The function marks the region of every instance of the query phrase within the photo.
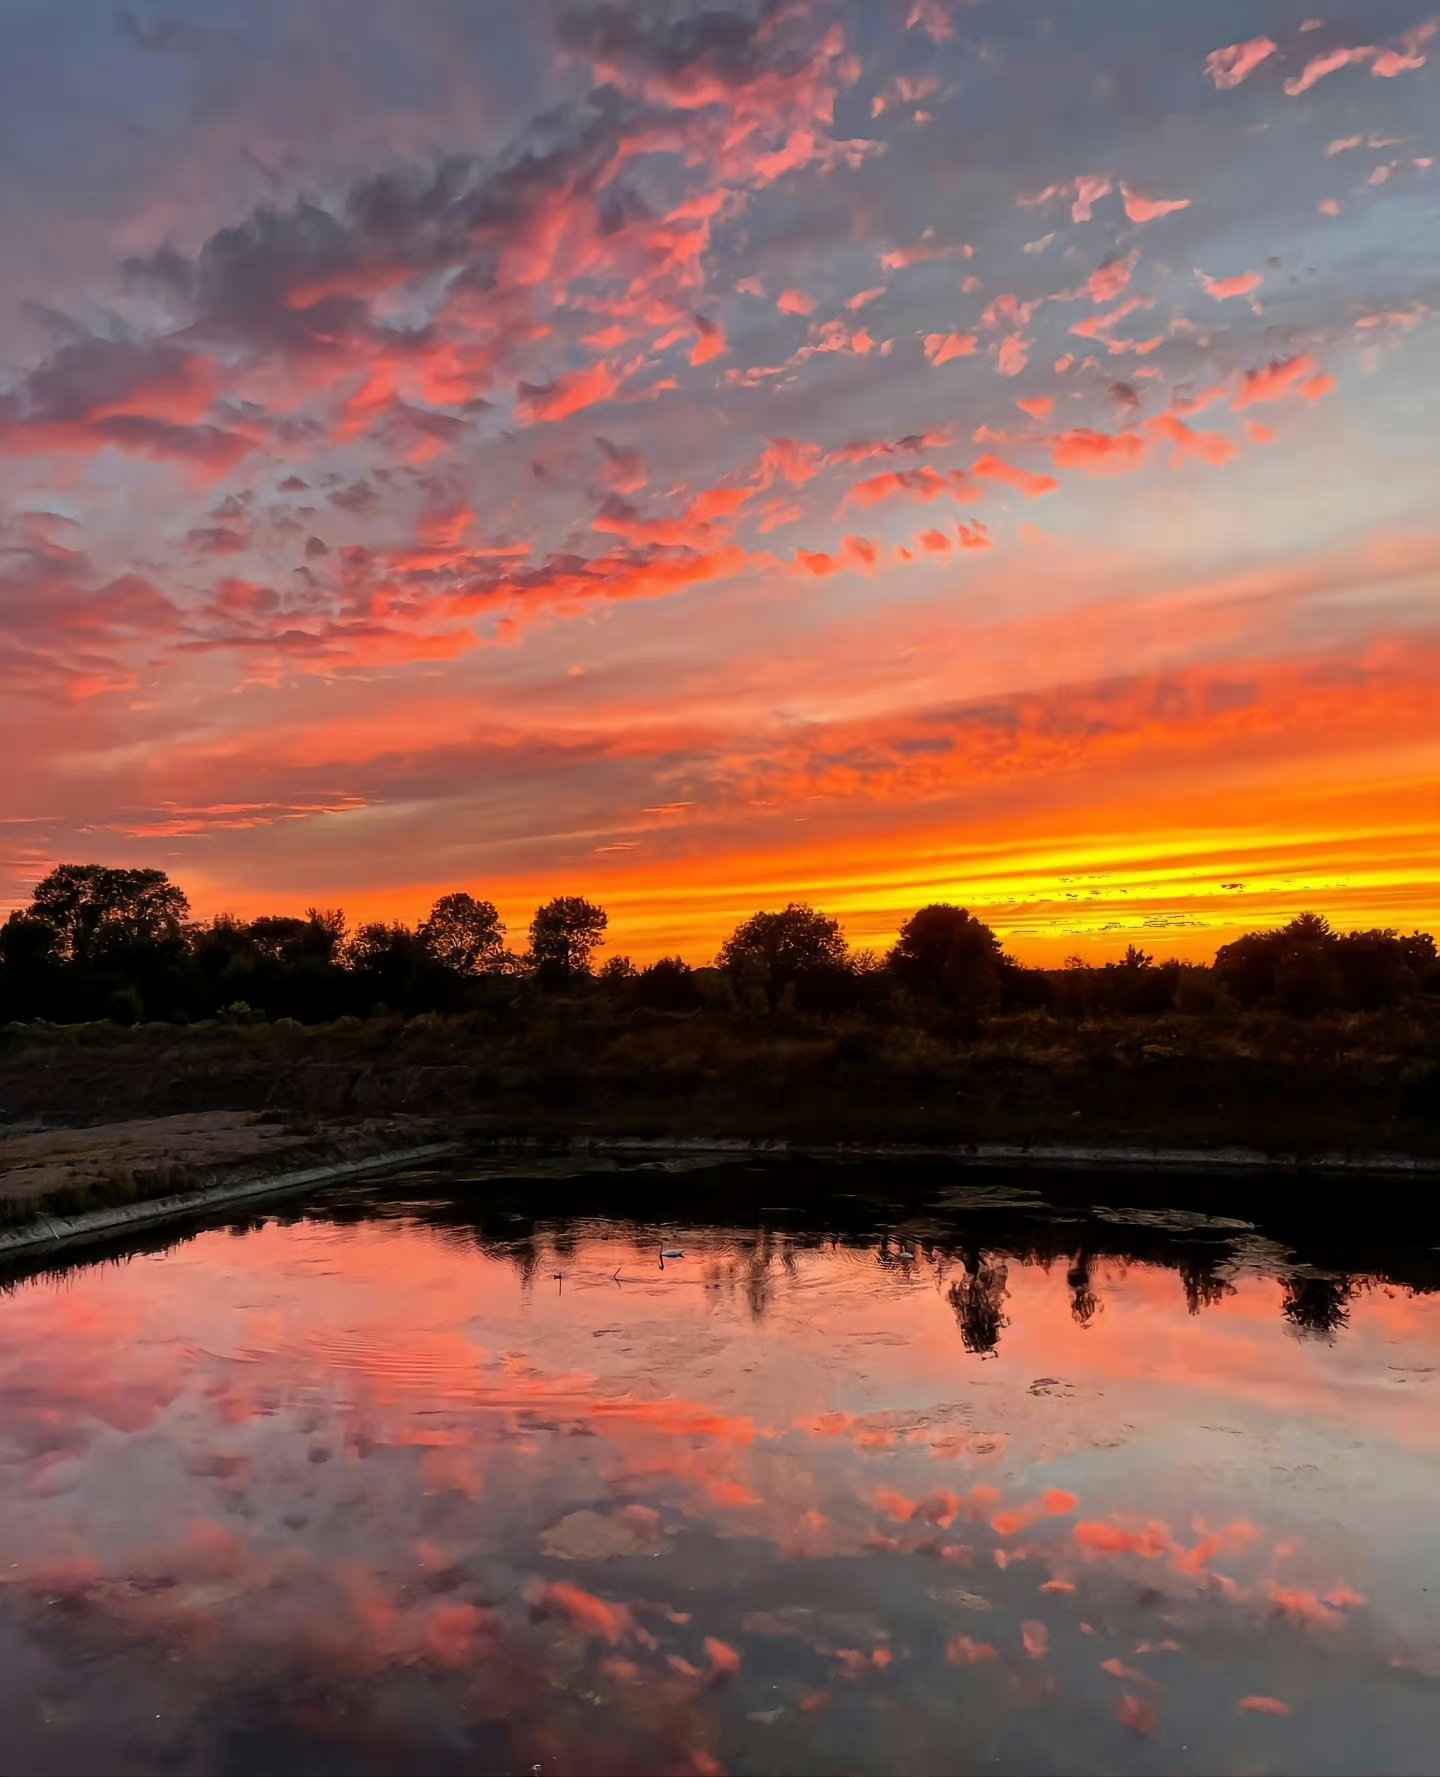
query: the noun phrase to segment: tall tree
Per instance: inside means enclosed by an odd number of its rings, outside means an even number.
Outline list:
[[[110,946],[155,944],[178,939],[189,913],[188,898],[162,871],[151,869],[124,869],[93,865],[61,865],[49,873],[32,892],[31,913],[55,930],[57,951],[64,960],[88,965]]]
[[[530,926],[531,961],[537,975],[543,979],[561,981],[589,974],[594,953],[604,942],[609,917],[603,909],[579,896],[557,897],[537,910]]]
[[[838,921],[804,904],[792,903],[782,910],[757,912],[738,926],[721,948],[717,962],[739,983],[761,989],[771,1010],[777,1007],[787,987],[825,969],[844,968],[849,950]]]
[[[965,908],[943,903],[922,907],[903,924],[887,962],[897,981],[919,997],[939,1000],[951,1005],[985,1005],[995,1000],[1005,960],[998,940],[991,929]]]
[[[492,971],[500,967],[504,957],[505,928],[494,905],[487,901],[477,901],[467,892],[453,892],[438,899],[419,929],[419,936],[436,962],[456,974],[473,975]]]

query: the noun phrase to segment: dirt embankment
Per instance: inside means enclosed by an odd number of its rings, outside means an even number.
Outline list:
[[[222,1194],[321,1169],[351,1169],[438,1142],[437,1126],[420,1118],[374,1118],[316,1122],[256,1112],[211,1111],[92,1124],[77,1128],[14,1129],[0,1134],[0,1229],[23,1227],[45,1217],[75,1218],[196,1193]]]

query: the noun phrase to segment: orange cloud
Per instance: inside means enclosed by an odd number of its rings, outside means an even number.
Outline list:
[[[1152,199],[1143,197],[1128,185],[1122,183],[1120,188],[1127,217],[1133,223],[1141,225],[1188,208],[1192,204],[1192,199]]]
[[[959,469],[939,471],[927,466],[913,470],[884,471],[852,485],[841,504],[869,507],[888,499],[907,495],[924,502],[930,502],[943,496],[961,503],[972,503],[982,497]],[[981,473],[977,463],[975,473]]]
[[[1028,501],[1058,489],[1059,483],[1052,477],[1023,470],[993,455],[986,455],[972,463],[972,472],[979,478],[1001,482],[1016,487]]]
[[[1087,286],[1091,299],[1097,303],[1109,302],[1118,296],[1129,283],[1139,256],[1138,252],[1133,252],[1123,258],[1111,259],[1100,266],[1088,279]]]
[[[939,240],[933,229],[928,229],[917,242],[884,251],[879,256],[879,262],[884,270],[899,270],[919,264],[923,264],[965,253],[966,249],[963,243],[946,243]]]
[[[522,382],[519,386],[516,407],[517,418],[527,423],[547,423],[560,421],[587,408],[607,401],[619,390],[623,379],[603,360],[589,367],[566,373],[549,384],[539,385]]]
[[[635,1634],[635,1621],[627,1606],[609,1603],[573,1584],[562,1581],[535,1581],[527,1588],[526,1597],[532,1608],[543,1614],[564,1614],[583,1634],[615,1644]]]
[[[724,330],[719,323],[697,314],[693,319],[699,336],[689,356],[691,366],[699,366],[727,352],[728,344]]]
[[[1375,58],[1378,52],[1373,46],[1358,46],[1351,48],[1337,48],[1313,58],[1306,64],[1301,74],[1284,82],[1284,92],[1290,96],[1297,96],[1309,90],[1322,79],[1347,66],[1362,64]]]
[[[1138,1735],[1152,1737],[1158,1729],[1158,1718],[1154,1706],[1128,1692],[1120,1698],[1115,1707],[1114,1713],[1117,1721]]]
[[[976,1641],[965,1635],[958,1635],[949,1640],[946,1645],[945,1655],[947,1662],[954,1666],[965,1668],[998,1660],[998,1653],[992,1644]]]
[[[1079,176],[1074,185],[1075,197],[1071,207],[1072,220],[1077,223],[1089,221],[1093,213],[1093,205],[1113,190],[1113,182],[1108,176],[1090,174]]]
[[[1247,272],[1216,280],[1197,270],[1196,275],[1202,286],[1213,299],[1221,301],[1245,295],[1260,287],[1264,283],[1263,275],[1256,272]]]
[[[973,355],[977,349],[977,338],[974,334],[954,332],[944,333],[929,333],[924,340],[924,353],[927,359],[937,367],[957,357]]]
[[[1154,306],[1153,300],[1136,294],[1123,299],[1105,313],[1088,317],[1070,327],[1071,333],[1084,338],[1101,339],[1108,335],[1118,323],[1134,313],[1146,310]]]
[[[1152,417],[1146,421],[1146,429],[1152,436],[1166,439],[1177,447],[1170,466],[1179,468],[1188,457],[1213,466],[1224,465],[1238,454],[1237,447],[1232,440],[1218,433],[1195,431],[1171,412]]]
[[[1263,62],[1276,53],[1278,47],[1273,40],[1263,36],[1213,51],[1206,58],[1204,70],[1218,89],[1234,88],[1244,82]]]
[[[1253,405],[1283,400],[1294,391],[1312,403],[1334,388],[1334,379],[1320,374],[1316,360],[1308,354],[1299,354],[1288,359],[1272,360],[1268,365],[1245,373],[1239,390],[1231,401],[1232,411],[1240,412]]]
[[[1052,457],[1057,467],[1076,468],[1093,475],[1108,475],[1130,473],[1142,466],[1147,454],[1146,439],[1132,430],[1113,435],[1086,428],[1078,428],[1056,438],[1051,445]]]

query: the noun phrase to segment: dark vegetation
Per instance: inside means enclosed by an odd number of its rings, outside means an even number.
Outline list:
[[[0,929],[0,1108],[12,1115],[88,1119],[209,1108],[297,1108],[324,1115],[410,1111],[481,1118],[496,1128],[845,1141],[1244,1144],[1275,1150],[1440,1151],[1440,969],[1431,937],[1379,931],[1340,934],[1313,913],[1222,947],[1211,965],[1156,961],[1133,947],[1120,962],[1041,971],[1014,963],[985,924],[957,906],[927,906],[908,919],[888,956],[851,952],[835,920],[802,905],[756,914],[737,927],[709,968],[669,957],[642,969],[617,956],[597,967],[607,916],[581,897],[562,897],[537,910],[523,954],[510,949],[495,907],[461,892],[442,897],[419,928],[372,923],[351,931],[339,911],[191,923],[185,895],[161,873],[64,865]]]

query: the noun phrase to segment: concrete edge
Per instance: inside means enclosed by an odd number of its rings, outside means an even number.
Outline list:
[[[499,1148],[554,1149],[599,1153],[639,1153],[748,1154],[843,1159],[940,1159],[963,1165],[1036,1166],[1081,1169],[1113,1167],[1181,1172],[1246,1172],[1440,1178],[1440,1159],[1388,1153],[1360,1157],[1338,1152],[1306,1154],[1246,1148],[1194,1149],[1160,1147],[982,1143],[960,1145],[808,1143],[783,1139],[561,1135],[552,1137],[472,1132],[471,1143]]]
[[[457,1141],[444,1141],[387,1150],[264,1177],[236,1181],[204,1189],[104,1208],[59,1218],[38,1214],[34,1224],[0,1234],[0,1260],[103,1237],[117,1231],[208,1211],[214,1208],[311,1186],[336,1182],[402,1164],[450,1155],[461,1148]]]

